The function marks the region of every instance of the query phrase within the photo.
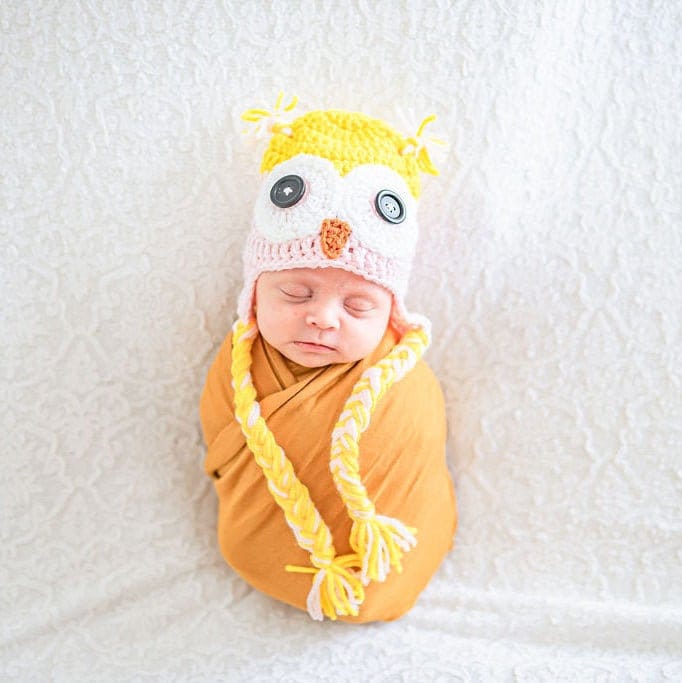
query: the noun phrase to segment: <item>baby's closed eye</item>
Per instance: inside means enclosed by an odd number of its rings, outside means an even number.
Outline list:
[[[299,300],[308,299],[311,295],[311,290],[306,286],[294,284],[287,284],[279,288],[281,293],[285,295],[287,298]]]
[[[345,300],[344,304],[346,308],[352,312],[362,313],[372,311],[375,307],[374,303],[372,300],[362,297],[354,297]]]

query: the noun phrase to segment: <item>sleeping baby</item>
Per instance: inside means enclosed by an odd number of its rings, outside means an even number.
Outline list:
[[[244,284],[238,303],[238,318],[210,368],[201,400],[201,418],[207,449],[205,470],[214,480],[219,501],[218,538],[225,560],[250,585],[279,600],[309,612],[311,617],[360,622],[395,619],[409,611],[451,547],[457,519],[454,493],[445,458],[445,408],[438,381],[421,357],[429,344],[429,321],[406,310],[404,299],[418,234],[416,216],[421,172],[435,173],[420,135],[405,138],[380,120],[341,110],[313,111],[287,122],[253,109],[244,117],[265,128],[270,138],[260,169],[265,175],[244,251]]]

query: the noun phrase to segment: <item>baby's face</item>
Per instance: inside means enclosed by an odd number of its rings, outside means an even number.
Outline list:
[[[329,364],[353,362],[370,354],[378,345],[387,329],[392,307],[392,295],[388,290],[357,275],[338,268],[331,267],[319,269],[304,268],[262,273],[256,282],[256,317],[259,330],[265,340],[289,359],[305,367],[318,367]]]

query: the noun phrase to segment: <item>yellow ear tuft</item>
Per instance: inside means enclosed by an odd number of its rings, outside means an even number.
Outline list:
[[[433,164],[428,153],[428,146],[433,144],[444,145],[444,141],[438,138],[431,136],[427,137],[423,135],[425,127],[430,123],[436,120],[436,115],[428,115],[421,123],[415,135],[406,139],[404,148],[401,153],[407,155],[415,155],[420,172],[421,171],[433,175],[440,174]]]
[[[280,92],[272,111],[259,108],[250,108],[241,115],[242,120],[255,125],[243,132],[248,133],[254,132],[257,138],[277,132],[284,132],[287,126],[289,117],[286,115],[291,113],[298,103],[298,98],[294,95],[289,103],[283,107],[284,93]]]

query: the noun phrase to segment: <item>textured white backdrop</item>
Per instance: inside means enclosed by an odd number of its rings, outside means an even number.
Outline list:
[[[682,143],[682,11],[679,2],[616,0],[334,2],[6,1],[0,4],[1,311],[0,677],[7,681],[304,680],[682,680]],[[301,109],[333,107],[362,110],[413,131],[424,115],[438,113],[437,129],[451,144],[437,160],[443,175],[428,181],[421,205],[422,241],[408,304],[433,318],[436,339],[428,358],[447,392],[450,457],[462,514],[456,547],[412,613],[397,623],[364,627],[317,623],[252,591],[224,565],[214,541],[215,499],[203,471],[197,404],[207,365],[230,326],[239,286],[240,250],[256,192],[258,153],[240,134],[239,114],[248,107],[272,105],[280,88],[301,98]]]

